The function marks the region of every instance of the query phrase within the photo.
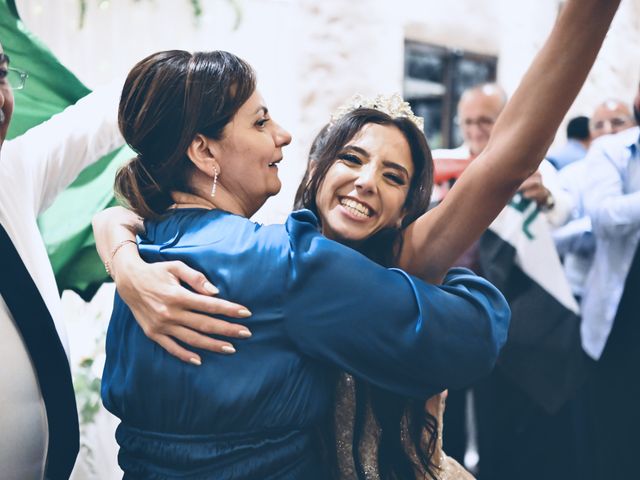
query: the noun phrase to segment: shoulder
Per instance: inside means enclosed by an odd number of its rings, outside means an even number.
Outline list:
[[[615,134],[602,136],[594,141],[589,151],[588,159],[595,160],[605,157],[615,162],[629,158],[631,150],[638,142],[638,138],[640,135],[640,127],[634,127]]]
[[[286,245],[287,236],[283,225],[276,225],[264,226],[243,217],[219,210],[187,209],[173,210],[159,220],[145,220],[145,233],[140,236],[140,246],[142,250],[147,245],[152,245],[156,248],[187,247],[202,247],[209,246],[215,248],[232,245],[235,252],[240,252],[258,247],[262,248]]]

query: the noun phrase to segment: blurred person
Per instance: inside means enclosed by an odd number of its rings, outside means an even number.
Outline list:
[[[596,107],[591,118],[589,126],[592,139],[605,135],[617,133],[624,130],[632,127],[636,125],[636,121],[627,103],[617,99],[608,99],[600,104]]]
[[[547,158],[558,171],[576,161],[584,158],[591,142],[591,135],[589,127],[589,118],[585,116],[578,116],[569,120],[566,130],[567,142],[562,146],[553,150],[548,154]]]
[[[595,247],[593,263],[584,286],[582,336],[584,349],[596,362],[590,385],[590,420],[593,426],[592,438],[596,480],[613,480],[633,478],[637,473],[637,451],[640,417],[637,402],[640,397],[640,324],[638,320],[640,309],[638,293],[640,289],[640,129],[632,127],[614,135],[605,136],[595,142],[584,161],[590,172],[589,182],[583,190],[585,211],[591,220]],[[640,123],[640,84],[633,103],[635,121]]]
[[[0,44],[0,151],[2,168],[0,172],[0,262],[2,274],[0,278],[0,364],[0,401],[2,408],[0,419],[0,477],[7,480],[64,479],[70,475],[79,447],[79,428],[68,358],[67,338],[60,314],[60,299],[54,276],[36,220],[37,216],[51,204],[58,193],[71,183],[83,168],[123,144],[115,122],[116,90],[93,94],[45,123],[10,141],[4,142],[13,112],[13,88],[23,88],[27,73],[14,69]]]
[[[437,176],[439,168],[454,169],[456,173],[452,175],[452,181],[484,150],[490,138],[495,122],[506,104],[507,96],[503,88],[495,83],[484,83],[463,91],[457,109],[457,115],[463,138],[463,144],[453,149],[437,149],[432,152]],[[533,173],[520,187],[519,191],[523,196],[536,202],[544,211],[550,223],[555,226],[563,224],[568,218],[571,208],[571,200],[561,187],[555,169],[548,161],[542,160],[538,171]],[[434,193],[435,201],[440,200],[449,189],[449,185],[440,185]]]
[[[580,301],[583,295],[584,284],[592,263],[595,250],[595,241],[592,234],[591,220],[586,213],[584,203],[584,196],[591,187],[593,175],[590,163],[579,161],[566,166],[560,173],[560,181],[564,190],[570,194],[573,206],[570,221],[554,232],[554,236],[559,252],[563,258],[564,269],[575,296]],[[596,106],[590,125],[590,130],[594,139],[602,138],[603,136],[618,133],[634,127],[637,123],[626,103],[619,100],[609,99]]]

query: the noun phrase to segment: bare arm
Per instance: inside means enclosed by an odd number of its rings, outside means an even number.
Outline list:
[[[228,354],[235,351],[230,343],[212,338],[205,334],[215,334],[229,337],[246,338],[252,334],[246,327],[210,317],[204,313],[241,318],[249,317],[250,313],[244,306],[213,297],[218,291],[203,274],[192,269],[181,262],[166,262],[147,264],[140,258],[135,242],[135,232],[142,229],[142,220],[131,212],[121,207],[113,207],[95,215],[92,222],[98,252],[102,260],[107,262],[120,295],[131,309],[136,319],[147,336],[159,344],[171,354],[186,362],[200,364],[201,359],[199,355],[180,346],[176,339],[190,346]],[[181,282],[191,286],[193,292],[182,286]]]
[[[496,122],[489,143],[481,155],[471,163],[440,205],[421,217],[406,229],[400,265],[408,271],[430,282],[439,282],[452,263],[476,241],[499,213],[524,180],[534,172],[543,158],[563,117],[579,91],[594,61],[617,8],[621,0],[569,0],[563,9],[547,41],[532,63],[513,96]]]

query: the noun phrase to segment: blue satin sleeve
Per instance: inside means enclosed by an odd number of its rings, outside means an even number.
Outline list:
[[[287,225],[291,244],[289,273],[284,314],[286,331],[298,348],[309,356],[336,366],[381,388],[409,397],[424,398],[444,389],[465,386],[490,372],[506,339],[511,312],[503,295],[487,281],[464,269],[452,269],[442,285],[430,285],[397,269],[385,269],[353,250],[327,239],[318,233],[316,227],[306,216],[310,213],[302,211],[290,215]]]

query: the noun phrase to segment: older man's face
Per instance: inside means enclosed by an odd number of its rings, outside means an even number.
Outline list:
[[[14,103],[13,93],[9,84],[8,77],[8,59],[5,55],[1,43],[0,46],[0,147],[1,147],[6,137],[10,121],[12,116]]]
[[[607,101],[597,107],[592,116],[590,122],[590,130],[592,138],[596,138],[603,135],[617,133],[634,126],[634,120],[628,106],[626,104],[616,101]]]
[[[458,106],[458,118],[463,138],[473,156],[479,155],[484,149],[488,142],[495,122],[502,110],[504,105],[504,101],[498,93],[486,93],[478,91],[463,97]]]

